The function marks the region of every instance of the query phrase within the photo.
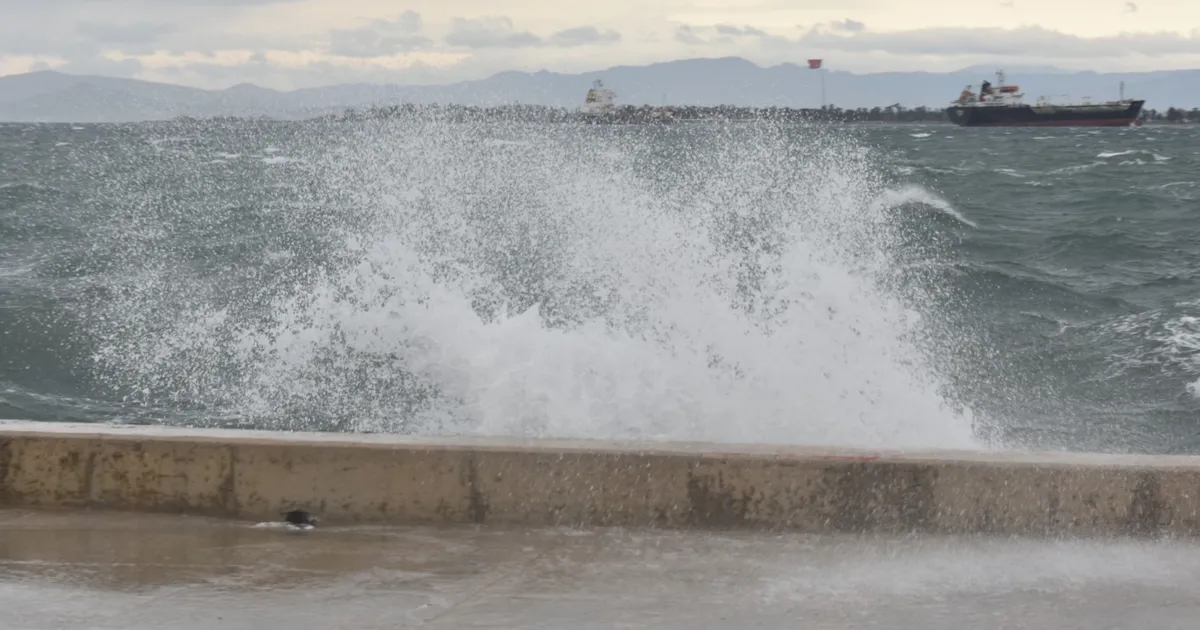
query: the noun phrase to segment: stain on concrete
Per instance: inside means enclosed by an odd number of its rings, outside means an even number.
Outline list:
[[[479,478],[479,466],[475,457],[468,457],[466,462],[467,484],[469,492],[468,515],[469,521],[476,524],[482,524],[486,522],[489,510],[489,504]]]
[[[236,446],[229,446],[228,451],[228,464],[223,478],[217,489],[217,499],[221,508],[226,514],[233,515],[239,514],[239,510],[237,494],[237,466],[238,454]]]
[[[16,502],[10,486],[10,480],[12,469],[16,466],[16,462],[13,456],[14,444],[15,439],[9,438],[0,438],[0,505],[11,505]]]
[[[823,474],[825,493],[817,499],[827,511],[829,528],[836,532],[862,533],[875,531],[886,532],[924,532],[932,529],[936,514],[933,490],[933,484],[937,478],[937,470],[931,466],[916,464],[839,463],[826,468]]]
[[[95,449],[89,449],[84,469],[82,473],[82,500],[90,504],[94,501],[93,484],[96,468],[96,460],[97,454]],[[72,455],[78,455],[73,452]]]
[[[1128,533],[1138,536],[1154,536],[1160,533],[1166,524],[1167,507],[1161,493],[1161,486],[1157,475],[1151,472],[1142,472],[1137,474],[1137,480],[1132,495],[1127,514],[1128,519],[1126,525]]]
[[[727,529],[748,524],[748,514],[750,503],[754,501],[753,488],[740,490],[735,486],[726,483],[724,472],[718,471],[715,475],[702,473],[692,470],[687,473],[687,492],[688,502],[687,521],[689,525],[696,527]]]
[[[80,462],[80,454],[76,451],[71,451],[59,458],[58,464],[61,470],[69,470],[78,466]]]

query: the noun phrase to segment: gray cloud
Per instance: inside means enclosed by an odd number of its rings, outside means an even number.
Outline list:
[[[747,36],[758,37],[765,37],[767,34],[763,31],[753,27],[747,26],[739,28],[735,26],[724,24],[718,24],[713,28],[718,34],[733,37],[743,37]]]
[[[1129,13],[1133,13],[1138,11],[1138,5],[1133,2],[1125,2],[1124,6],[1125,12]]]
[[[341,56],[370,58],[428,48],[433,44],[432,40],[419,34],[422,30],[422,19],[419,13],[412,11],[407,11],[392,20],[372,20],[368,26],[351,29],[334,29],[328,32],[328,53]]]
[[[847,19],[832,22],[831,25],[833,29],[848,32],[855,33],[864,31],[866,27],[864,23],[847,18]]]
[[[622,39],[620,33],[610,30],[602,31],[593,26],[586,26],[561,30],[548,37],[547,42],[552,45],[564,47],[616,43]]]
[[[849,34],[833,29],[814,27],[791,44],[811,49],[834,50],[848,52],[881,52],[904,55],[938,55],[942,56],[985,55],[1010,56],[1017,50],[1028,56],[1040,56],[1048,58],[1105,58],[1141,55],[1196,54],[1200,49],[1200,37],[1179,35],[1175,33],[1130,33],[1106,37],[1086,38],[1038,27],[1025,27],[1014,29],[990,28],[932,28],[898,32],[878,33],[865,30]]]
[[[99,49],[95,42],[90,42],[77,36],[70,36],[59,33],[45,32],[38,34],[27,32],[12,32],[0,25],[0,54],[23,55],[45,55],[68,56],[84,53],[94,52]]]
[[[305,0],[167,0],[165,3],[160,0],[152,3],[157,5],[168,4],[175,4],[187,6],[239,6],[256,5],[289,4],[302,2]],[[92,0],[100,2],[111,2],[115,0]],[[147,4],[152,4],[148,0],[142,0]]]
[[[383,21],[386,24],[394,24],[397,29],[406,34],[414,34],[419,33],[422,29],[422,18],[420,14],[414,11],[408,10],[401,14],[397,19],[390,23]]]
[[[363,67],[347,66],[323,61],[306,64],[300,67],[281,66],[269,63],[263,55],[256,60],[236,66],[204,63],[191,63],[156,70],[148,77],[154,80],[175,82],[214,88],[223,88],[238,83],[245,83],[285,90],[353,83],[402,84],[428,84],[446,81],[446,70],[418,63],[403,69],[396,69],[367,66]]]
[[[368,58],[385,56],[427,48],[433,43],[431,39],[421,36],[389,36],[367,28],[330,31],[328,53],[339,56]]]
[[[721,44],[731,44],[737,39],[754,38],[764,41],[772,37],[765,32],[750,26],[739,27],[727,24],[719,24],[712,27],[696,27],[688,25],[679,25],[674,34],[675,40],[683,44],[695,46]],[[715,36],[705,36],[711,34]]]
[[[681,43],[689,45],[705,45],[709,43],[706,39],[700,37],[692,27],[687,25],[680,25],[676,30],[674,36],[675,40]]]
[[[79,22],[76,31],[85,38],[92,41],[109,44],[146,44],[158,41],[177,30],[174,25],[165,23],[138,22],[127,24],[117,24],[90,22]]]
[[[484,48],[496,48],[513,49],[544,46],[570,47],[616,43],[622,39],[620,33],[610,30],[601,30],[593,26],[583,26],[564,29],[544,38],[530,32],[517,30],[511,20],[504,16],[473,18],[456,18],[452,21],[450,32],[442,40],[448,45],[479,49]]]
[[[91,58],[103,49],[141,55],[156,49],[172,52],[205,51],[267,47],[288,50],[310,50],[316,36],[311,33],[280,32],[266,37],[241,33],[227,26],[239,17],[235,5],[217,6],[214,0],[164,0],[155,3],[111,0],[20,0],[0,0],[11,5],[0,10],[0,54],[50,56],[70,60]],[[238,2],[236,7],[249,6]]]
[[[78,75],[97,75],[114,77],[135,78],[143,69],[142,63],[136,59],[113,60],[96,55],[78,57],[68,60],[67,64],[54,69],[58,71]]]
[[[73,7],[100,8],[104,10],[124,10],[133,9],[137,11],[148,9],[169,9],[173,7],[235,7],[258,6],[277,4],[296,4],[305,0],[39,0],[35,3],[30,0],[0,0],[0,7],[10,6],[21,8],[32,6],[43,9],[68,10]]]
[[[471,19],[465,18],[454,18],[449,32],[443,39],[448,45],[472,48],[517,48],[537,45],[542,43],[541,38],[527,31],[517,31],[509,17],[498,16]]]

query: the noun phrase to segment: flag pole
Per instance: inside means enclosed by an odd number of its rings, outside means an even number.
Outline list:
[[[808,66],[810,70],[816,70],[819,74],[820,78],[821,100],[821,107],[822,111],[826,108],[826,104],[825,73],[823,67],[823,59],[808,59]]]

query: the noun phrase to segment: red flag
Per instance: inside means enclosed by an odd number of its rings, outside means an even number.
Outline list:
[[[809,69],[820,69],[822,64],[822,59],[808,59],[808,65]]]

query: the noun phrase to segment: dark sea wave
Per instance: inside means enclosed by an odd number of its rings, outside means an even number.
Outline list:
[[[972,130],[943,126],[808,127],[758,125],[584,128],[406,122],[121,124],[0,126],[0,417],[357,431],[483,433],[917,446],[999,445],[1142,452],[1200,452],[1200,135],[1191,127],[1158,126],[1103,130]]]

